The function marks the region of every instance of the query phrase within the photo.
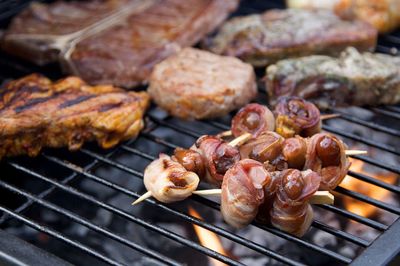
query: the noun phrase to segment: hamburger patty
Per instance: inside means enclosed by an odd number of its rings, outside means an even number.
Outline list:
[[[255,97],[257,91],[254,71],[251,65],[244,63],[236,58],[216,55],[209,52],[191,48],[185,48],[175,55],[156,65],[150,77],[150,85],[148,91],[153,100],[172,115],[187,119],[202,119],[215,117],[224,115],[246,104]]]

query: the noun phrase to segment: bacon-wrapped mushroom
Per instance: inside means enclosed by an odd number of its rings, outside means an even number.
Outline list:
[[[293,97],[283,97],[279,99],[274,111],[276,118],[276,132],[286,138],[293,137],[296,135],[299,135],[305,137],[309,137],[321,131],[321,125],[320,112],[318,108],[313,104],[299,97],[291,96]]]
[[[318,173],[322,177],[320,188],[320,190],[333,190],[343,180],[347,173],[350,166],[350,163],[345,153],[346,147],[344,143],[336,137],[327,133],[319,133],[309,139],[308,144],[306,158],[305,169],[310,169]]]
[[[238,162],[226,172],[222,185],[221,204],[221,212],[224,219],[227,223],[234,227],[239,228],[243,227],[250,223],[257,215],[259,206],[264,200],[264,192],[263,188],[265,184],[271,182],[269,173],[264,168],[262,163],[249,159],[245,159]]]
[[[287,169],[287,165],[282,156],[282,145],[285,139],[275,132],[268,131],[263,133],[256,138],[250,140],[239,148],[240,150],[241,158],[250,158],[265,164],[268,171],[271,171]]]
[[[281,183],[281,172],[279,171],[269,172],[270,176],[269,180],[264,186],[264,202],[259,206],[259,210],[256,219],[258,219],[256,220],[265,224],[270,224],[270,212],[273,206],[273,203],[276,196],[276,193]]]
[[[238,137],[245,133],[249,133],[256,137],[262,133],[266,131],[273,131],[275,128],[275,119],[273,113],[265,106],[256,103],[252,103],[245,106],[239,110],[232,120],[231,129],[232,133],[234,137]]]
[[[158,159],[155,160],[147,166],[144,172],[144,183],[146,188],[151,194],[154,197],[161,202],[168,203],[182,200],[190,196],[197,188],[199,182],[199,178],[196,173],[188,171],[181,165],[177,162],[172,160],[170,156],[164,154],[160,154]]]
[[[276,195],[271,212],[271,222],[273,226],[278,228],[281,230],[299,237],[303,236],[307,231],[311,224],[313,219],[313,211],[311,205],[307,202],[318,189],[320,185],[321,177],[316,173],[310,170],[307,170],[302,172],[295,169],[289,169],[282,172],[281,183]]]
[[[301,169],[303,169],[305,162],[306,158],[307,146],[307,140],[299,136],[297,136],[292,138],[288,138],[283,141],[282,155],[288,166],[288,168]]]
[[[203,156],[198,152],[193,149],[187,149],[179,148],[180,147],[176,148],[174,152],[174,156],[171,158],[181,164],[187,171],[190,171],[196,173],[200,178],[204,178],[205,176],[205,167],[203,159]]]
[[[205,177],[206,181],[213,184],[220,186],[223,180],[225,174],[227,170],[240,160],[240,154],[238,148],[232,146],[227,143],[218,137],[205,135],[200,138],[196,141],[194,149],[202,155],[206,170]]]

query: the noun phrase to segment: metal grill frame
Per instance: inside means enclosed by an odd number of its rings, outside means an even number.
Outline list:
[[[95,205],[127,220],[191,248],[208,256],[230,265],[242,265],[241,263],[201,245],[200,244],[109,204],[70,185],[73,181],[83,177],[135,199],[143,192],[128,189],[94,174],[95,169],[102,166],[114,167],[139,179],[143,178],[142,172],[112,159],[113,154],[122,152],[132,154],[150,162],[154,157],[147,153],[132,147],[133,140],[122,144],[112,150],[100,153],[86,147],[78,151],[86,156],[92,158],[92,162],[82,167],[67,160],[62,156],[56,156],[45,150],[39,157],[72,173],[61,180],[39,173],[35,167],[27,166],[15,159],[6,159],[2,163],[18,172],[25,174],[49,184],[49,188],[37,194],[26,191],[11,183],[0,180],[0,187],[25,198],[25,202],[17,208],[11,209],[0,203],[0,226],[4,225],[10,220],[16,220],[82,251],[106,263],[113,265],[121,265],[121,263],[103,254],[91,247],[67,236],[47,225],[40,224],[24,214],[35,204],[50,210],[128,247],[168,265],[181,265],[181,263],[158,252],[143,247],[125,237],[100,226],[83,217],[49,201],[48,197],[58,191],[62,191]],[[347,232],[339,230],[319,221],[314,221],[312,227],[330,234],[364,248],[363,253],[353,259],[307,241],[290,235],[277,229],[253,222],[252,225],[300,246],[329,257],[339,263],[357,265],[378,265],[388,263],[400,250],[400,218],[400,208],[339,186],[335,191],[397,215],[397,220],[389,226],[369,218],[363,217],[333,205],[322,205],[318,207],[355,221],[381,232],[378,238],[371,242]],[[304,265],[288,257],[218,226],[211,224],[149,198],[146,202],[163,212],[176,216],[183,221],[198,225],[223,237],[285,264],[292,265]],[[196,138],[202,134],[192,128],[172,123],[170,117],[159,118],[150,111],[147,115],[147,125],[140,137],[163,146],[172,151],[177,145],[157,136],[154,131],[160,128],[168,128],[177,133]],[[382,143],[378,143],[356,135],[338,130],[332,126],[324,125],[324,130],[400,157],[399,147],[392,147]],[[331,111],[342,114],[339,119],[396,137],[400,137],[400,131],[352,116],[341,109],[335,109]],[[15,59],[0,59],[0,68],[9,67],[20,76],[39,70],[47,75],[47,69],[37,68]],[[267,1],[249,1],[237,14],[255,13],[273,7],[282,7],[282,3]],[[400,187],[383,182],[367,175],[350,171],[350,176],[390,191],[396,195],[400,196]],[[352,157],[400,175],[400,166],[388,165],[384,162],[365,156],[354,156]],[[400,106],[389,106],[368,109],[377,114],[400,120]],[[19,11],[26,3],[17,1],[15,5],[8,9],[0,4],[0,20],[7,18]],[[219,206],[216,202],[194,195],[191,199],[211,209],[219,210]],[[220,121],[199,121],[208,126],[212,126],[217,131],[229,129],[229,125]],[[400,37],[393,35],[382,36],[381,41],[391,43],[400,47]],[[390,52],[394,49],[380,43],[377,48],[377,52]],[[262,87],[259,91],[260,99],[266,99],[265,91]],[[0,78],[4,79],[9,77],[0,72]]]

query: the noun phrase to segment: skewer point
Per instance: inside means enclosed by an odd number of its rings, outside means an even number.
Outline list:
[[[148,191],[141,196],[135,201],[130,205],[135,205],[145,200],[146,199],[151,197],[152,195],[153,194],[149,191]]]
[[[367,151],[361,150],[346,150],[345,153],[347,156],[354,155],[364,155],[368,153]]]
[[[332,194],[328,191],[318,191],[310,198],[309,203],[312,204],[328,204],[332,205],[334,202],[334,195]]]

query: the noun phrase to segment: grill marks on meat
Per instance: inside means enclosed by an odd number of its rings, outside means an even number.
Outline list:
[[[231,11],[237,7],[239,0],[189,0],[185,1],[169,0],[148,1],[144,0],[102,1],[93,0],[82,3],[70,2],[57,2],[46,5],[40,5],[40,12],[41,16],[37,17],[36,5],[32,5],[20,15],[15,18],[5,36],[3,47],[9,52],[29,59],[40,64],[51,62],[56,60],[60,52],[64,69],[70,73],[81,76],[85,80],[93,84],[112,84],[125,87],[131,87],[146,82],[154,65],[174,53],[180,48],[193,45],[223,22]],[[84,34],[79,33],[70,41],[63,43],[62,38],[70,38],[66,34],[74,34],[81,29],[79,25],[92,28]],[[57,13],[71,10],[71,14],[61,15],[61,21],[54,19]],[[97,3],[100,10],[91,9]],[[101,31],[94,33],[103,26]],[[25,25],[28,20],[30,25]],[[122,15],[116,16],[117,12]],[[53,19],[44,19],[48,17]]]
[[[298,96],[313,102],[321,108],[328,108],[333,106],[362,105],[394,104],[400,102],[400,57],[376,53],[361,53],[353,48],[348,48],[337,58],[316,55],[294,59],[283,60],[274,65],[268,66],[266,76],[266,84],[270,98],[275,103],[280,96]]]
[[[207,42],[205,46],[215,53],[239,57],[246,62],[250,63],[255,66],[263,66],[271,64],[281,59],[316,54],[324,54],[335,55],[349,46],[353,46],[361,50],[371,50],[376,46],[377,33],[375,29],[367,23],[359,21],[346,21],[341,19],[330,11],[322,10],[313,10],[288,9],[284,10],[270,10],[260,15],[259,14],[234,18],[224,24],[218,34]]]
[[[100,146],[107,148],[112,147],[120,141],[136,137],[143,126],[142,116],[149,103],[149,96],[145,93],[126,92],[113,86],[97,86],[91,87],[85,84],[81,79],[74,77],[69,77],[53,83],[48,79],[37,74],[33,74],[11,82],[3,87],[0,96],[0,157],[26,154],[35,157],[40,151],[42,147],[58,147],[67,146],[72,150],[79,149],[85,141],[97,140]]]

